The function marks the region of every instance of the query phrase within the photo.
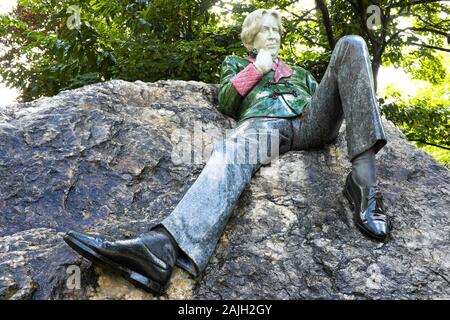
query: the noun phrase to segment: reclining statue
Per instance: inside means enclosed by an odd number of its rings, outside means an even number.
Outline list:
[[[354,214],[354,223],[363,232],[374,239],[384,241],[390,233],[391,225],[386,215],[376,177],[375,154],[387,143],[377,103],[371,66],[367,45],[361,36],[350,35],[342,37],[336,45],[320,85],[307,70],[296,66],[288,66],[278,56],[282,31],[281,16],[276,10],[258,9],[248,15],[244,21],[241,36],[244,45],[250,52],[249,57],[226,56],[222,66],[219,99],[219,111],[240,120],[227,137],[216,142],[210,157],[201,173],[171,214],[149,231],[133,239],[110,241],[73,231],[67,233],[63,238],[72,248],[86,258],[120,273],[136,285],[156,295],[163,295],[168,285],[175,264],[197,277],[206,267],[226,224],[241,193],[259,168],[274,159],[276,151],[268,155],[259,153],[256,161],[236,161],[234,157],[238,152],[246,154],[267,143],[265,139],[259,139],[259,133],[269,134],[270,143],[276,142],[279,155],[291,150],[302,150],[324,146],[335,141],[344,118],[346,122],[346,136],[348,156],[353,168],[346,178],[343,194],[349,202]],[[250,143],[236,143],[236,137],[244,138]]]

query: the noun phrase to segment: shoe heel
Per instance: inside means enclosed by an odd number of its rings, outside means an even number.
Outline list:
[[[139,273],[132,271],[128,276],[129,281],[141,288],[158,296],[161,296],[164,292],[165,288],[159,284],[149,278],[144,276]]]
[[[354,204],[351,196],[348,190],[347,189],[346,187],[343,191],[343,194],[345,198],[346,198],[349,203],[351,209],[354,210]]]

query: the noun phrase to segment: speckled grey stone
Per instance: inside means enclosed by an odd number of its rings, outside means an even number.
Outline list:
[[[173,163],[172,152],[176,145],[171,136],[179,128],[191,129],[194,124],[223,132],[235,124],[216,110],[216,86],[196,82],[166,81],[155,83],[112,81],[61,93],[54,97],[0,109],[0,299],[97,299],[153,298],[109,272],[96,268],[73,252],[62,240],[61,233],[70,228],[115,239],[131,237],[146,231],[170,214],[201,172],[205,163]],[[392,218],[394,227],[391,240],[384,245],[366,238],[352,225],[350,210],[341,192],[346,173],[350,170],[344,126],[333,144],[315,150],[286,152],[275,165],[261,168],[243,191],[204,273],[195,281],[178,268],[166,298],[330,299],[423,299],[450,298],[450,217],[450,172],[427,154],[408,143],[404,136],[390,121],[382,120],[389,143],[377,154],[379,183],[384,193],[387,212]],[[81,271],[81,289],[67,289],[67,266],[78,265]]]

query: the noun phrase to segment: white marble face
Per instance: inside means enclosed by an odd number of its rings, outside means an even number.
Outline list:
[[[267,14],[263,16],[261,23],[261,28],[259,32],[256,36],[253,43],[253,47],[258,50],[264,49],[270,52],[273,58],[275,58],[278,56],[278,52],[280,48],[280,40],[281,42],[280,31],[278,25],[277,20],[272,14]]]

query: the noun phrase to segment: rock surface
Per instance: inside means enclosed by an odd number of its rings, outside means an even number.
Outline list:
[[[111,81],[61,93],[54,97],[0,109],[0,299],[155,299],[152,295],[139,290],[117,275],[93,266],[67,247],[60,236],[69,229],[80,230],[114,239],[131,237],[146,231],[154,224],[170,213],[201,171],[208,154],[198,161],[198,146],[194,142],[193,162],[178,162],[173,156],[181,142],[175,138],[181,129],[203,131],[204,147],[209,146],[235,122],[216,111],[216,87],[197,82],[165,81],[154,83]],[[346,173],[351,169],[346,154],[344,127],[335,143],[321,149],[286,153],[270,166],[258,171],[240,199],[206,271],[196,280],[180,269],[175,270],[169,290],[161,299],[426,299],[450,299],[450,172],[429,155],[411,145],[392,123],[384,120],[385,128],[389,143],[378,154],[378,175],[388,213],[392,218],[394,227],[392,239],[384,244],[367,239],[352,225],[351,212],[341,192]],[[74,280],[79,269],[81,278],[79,283]]]

